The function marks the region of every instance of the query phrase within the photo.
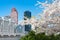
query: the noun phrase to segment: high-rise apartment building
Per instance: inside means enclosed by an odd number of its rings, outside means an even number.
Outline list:
[[[11,13],[11,15],[10,15],[12,19],[13,20],[14,20],[17,25],[18,23],[18,13],[16,9],[14,8],[12,8]]]

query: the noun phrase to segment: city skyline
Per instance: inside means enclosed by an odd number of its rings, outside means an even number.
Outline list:
[[[43,9],[37,7],[34,5],[38,2],[36,1],[45,2],[45,0],[26,0],[28,1],[24,0],[7,0],[3,1],[5,0],[0,0],[0,16],[3,16],[1,17],[5,16],[10,15],[11,11],[12,8],[16,8],[18,12],[18,20],[22,20],[24,16],[24,11],[28,11],[27,10],[31,11],[32,15],[32,16],[36,16],[37,14],[41,13]]]

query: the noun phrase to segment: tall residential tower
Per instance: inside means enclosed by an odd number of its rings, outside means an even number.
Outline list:
[[[17,25],[18,23],[18,13],[16,9],[14,8],[12,8],[11,13],[11,15],[10,15],[12,19],[13,20],[14,20]]]

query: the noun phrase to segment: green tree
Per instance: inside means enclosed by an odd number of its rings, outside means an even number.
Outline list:
[[[21,40],[60,40],[60,34],[58,35],[53,35],[55,34],[50,35],[46,36],[48,35],[45,35],[45,33],[41,33],[35,34],[35,32],[34,31],[30,31],[29,33],[20,39]]]
[[[20,40],[35,40],[35,32],[34,31],[30,31],[27,35],[21,38]]]

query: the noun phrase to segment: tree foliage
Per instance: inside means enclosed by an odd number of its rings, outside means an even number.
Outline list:
[[[58,35],[54,35],[54,34],[47,36],[49,35],[45,35],[45,33],[41,33],[35,34],[35,32],[34,31],[30,31],[27,35],[23,36],[20,40],[60,40],[60,34]]]

